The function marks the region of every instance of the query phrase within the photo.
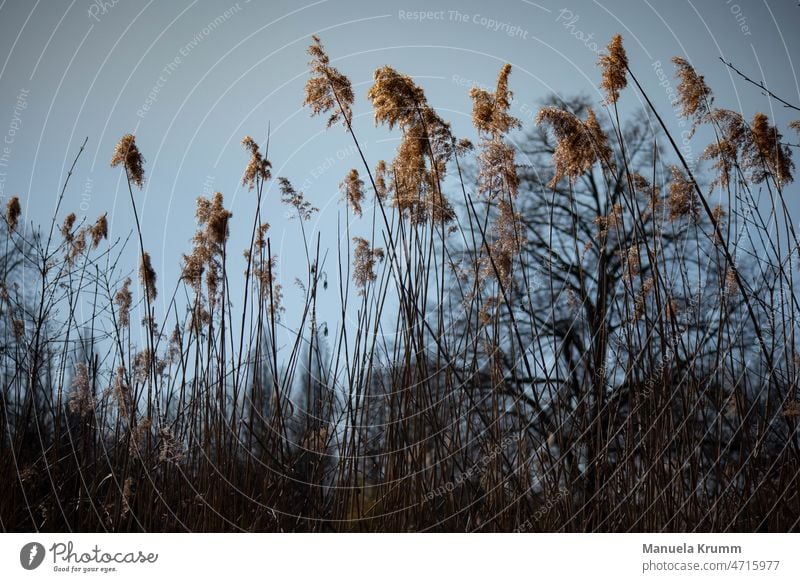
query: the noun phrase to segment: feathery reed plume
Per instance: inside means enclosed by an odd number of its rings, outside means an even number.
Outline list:
[[[686,216],[696,217],[697,211],[695,195],[694,184],[684,176],[680,169],[675,166],[671,166],[670,169],[672,176],[668,189],[667,204],[670,220],[674,221]]]
[[[92,240],[92,248],[96,249],[99,245],[102,239],[107,239],[108,233],[107,215],[105,213],[97,219],[94,225],[90,228],[89,232]]]
[[[154,364],[156,365],[156,369],[164,369],[160,367],[160,360],[154,354],[153,350],[149,348],[144,348],[135,355],[133,363],[133,372],[134,376],[138,381],[143,382],[147,380],[150,371],[154,369]]]
[[[521,127],[519,119],[508,114],[513,94],[508,88],[508,81],[512,68],[510,64],[504,64],[498,76],[495,92],[491,93],[478,87],[473,87],[470,91],[470,96],[473,101],[472,122],[478,131],[491,135],[503,135],[514,129]]]
[[[296,191],[288,179],[284,177],[279,177],[278,180],[282,196],[283,203],[293,207],[297,210],[298,216],[301,220],[309,220],[318,209],[305,200],[303,192]]]
[[[678,102],[681,106],[681,116],[688,118],[694,118],[694,127],[710,112],[710,107],[713,102],[713,96],[711,90],[706,84],[702,75],[698,75],[694,68],[684,59],[676,56],[671,59],[676,68],[676,75],[680,81],[677,87]]]
[[[619,92],[627,86],[627,79],[626,75],[628,64],[628,60],[622,43],[622,39],[621,35],[617,34],[612,39],[607,48],[607,52],[600,56],[599,63],[602,70],[602,80],[600,86],[607,92],[606,103],[610,105],[616,103],[619,96]]]
[[[211,200],[201,197],[197,197],[196,208],[196,217],[199,227],[193,238],[193,252],[189,255],[183,255],[184,264],[181,277],[199,294],[201,293],[201,280],[204,273],[208,292],[208,298],[212,308],[216,303],[219,283],[222,277],[222,264],[225,247],[229,234],[229,224],[232,214],[224,208],[224,201],[222,193],[216,192]]]
[[[69,408],[71,412],[80,414],[81,417],[85,417],[94,410],[94,404],[91,392],[91,388],[88,370],[85,363],[77,363],[75,366],[74,375],[72,382],[72,390],[69,397]]]
[[[242,144],[250,153],[250,158],[244,172],[242,180],[242,184],[252,190],[256,185],[258,180],[265,182],[271,178],[271,163],[263,157],[259,150],[258,144],[249,136],[245,136],[242,140]]]
[[[72,231],[76,221],[76,217],[75,213],[69,213],[65,218],[63,222],[61,227],[60,232],[66,243],[70,244],[73,242],[75,235]]]
[[[311,107],[311,115],[314,116],[332,111],[327,123],[328,128],[342,120],[348,127],[352,118],[351,108],[354,101],[354,96],[350,80],[330,64],[330,60],[318,36],[312,36],[313,42],[309,47],[307,52],[311,57],[309,64],[311,68],[311,76],[305,86],[305,96],[304,105]]]
[[[171,427],[165,426],[159,428],[159,434],[160,440],[158,461],[161,463],[167,462],[178,463],[182,460],[183,454],[183,449],[180,442],[175,436]]]
[[[229,222],[232,217],[232,213],[225,209],[223,196],[220,192],[216,192],[211,200],[201,197],[197,199],[196,217],[199,225],[204,227],[203,235],[204,241],[212,245],[219,247],[225,244],[229,235]]]
[[[735,265],[729,265],[726,269],[724,280],[725,282],[725,290],[729,295],[733,295],[739,291],[739,286],[737,280],[736,273],[736,269]]]
[[[633,244],[625,251],[619,251],[625,256],[626,269],[623,275],[623,280],[629,282],[633,280],[639,273],[641,265],[640,260],[639,245]]]
[[[368,96],[373,105],[376,124],[386,124],[391,130],[397,125],[403,132],[403,137],[392,166],[394,176],[392,185],[395,195],[394,204],[402,211],[408,210],[414,222],[421,222],[429,217],[437,220],[450,221],[454,215],[451,207],[438,186],[444,179],[446,163],[453,154],[455,140],[449,127],[428,104],[423,91],[407,75],[402,75],[390,67],[386,66],[374,71],[374,85],[369,89]],[[430,156],[429,164],[425,159]]]
[[[411,128],[419,123],[419,116],[426,113],[422,110],[428,106],[423,90],[415,84],[409,76],[400,74],[394,69],[385,65],[374,72],[374,83],[368,92],[368,97],[372,103],[374,111],[375,124],[387,124],[390,130],[396,125],[403,129]]]
[[[364,182],[360,179],[358,171],[354,168],[349,171],[344,181],[340,185],[340,189],[343,193],[345,198],[352,208],[354,214],[361,218],[362,210],[361,204],[364,198]]]
[[[736,167],[740,152],[751,139],[750,131],[742,116],[735,111],[724,109],[714,109],[707,116],[708,121],[716,126],[719,131],[718,139],[707,146],[701,155],[700,159],[713,161],[713,168],[717,173],[712,185],[718,185],[723,189],[728,187],[732,170]]]
[[[12,231],[16,229],[21,212],[21,207],[19,199],[17,196],[13,196],[6,205],[6,221],[10,230]]]
[[[606,237],[611,229],[615,229],[622,225],[623,209],[621,203],[616,203],[612,208],[608,216],[599,216],[594,218],[593,222],[598,228],[598,237],[602,239]]]
[[[387,173],[387,165],[384,160],[380,160],[376,165],[374,183],[375,181],[375,195],[379,200],[384,201],[388,194],[388,188],[386,179]]]
[[[255,264],[254,271],[255,275],[260,287],[261,298],[270,298],[270,291],[272,294],[273,304],[271,308],[274,313],[278,313],[284,310],[281,306],[282,292],[282,285],[276,282],[277,270],[277,256],[273,256],[263,261],[258,260]]]
[[[776,127],[770,125],[768,117],[762,113],[757,113],[752,120],[750,127],[753,139],[746,142],[743,153],[743,167],[751,172],[751,179],[756,183],[764,182],[770,175],[779,188],[793,180],[792,172],[794,164],[791,158],[790,148],[782,143],[782,136]]]
[[[498,77],[496,89],[494,94],[474,86],[469,92],[473,102],[472,121],[477,130],[485,136],[481,142],[481,153],[479,157],[480,170],[479,177],[479,191],[488,195],[490,199],[505,189],[514,198],[517,194],[519,183],[515,161],[515,148],[504,140],[509,130],[521,127],[520,120],[508,114],[513,93],[508,89],[508,80],[511,70],[511,65],[507,64],[502,67]]]
[[[771,177],[780,186],[793,180],[792,173],[794,167],[790,148],[782,142],[782,136],[775,127],[771,126],[767,116],[762,113],[756,113],[749,127],[740,113],[725,109],[714,109],[706,118],[719,129],[720,138],[706,147],[700,159],[714,160],[713,168],[718,172],[714,182],[724,188],[728,186],[731,172],[741,155],[741,168],[748,173],[752,183],[760,183]]]
[[[135,136],[131,134],[125,134],[118,142],[115,147],[110,163],[111,167],[115,167],[119,165],[123,165],[131,182],[141,188],[143,187],[144,175],[143,165],[144,161],[142,156],[135,142]]]
[[[118,308],[118,320],[120,327],[126,327],[130,324],[129,316],[132,303],[132,295],[130,288],[132,281],[130,277],[127,277],[122,286],[115,295],[114,302]]]
[[[485,267],[485,277],[495,276],[507,290],[513,282],[513,260],[520,255],[523,245],[523,236],[521,226],[521,213],[515,213],[511,204],[507,199],[500,199],[497,204],[499,212],[493,228],[494,238],[490,244],[491,261]]]
[[[124,366],[119,366],[114,377],[112,389],[112,395],[117,404],[119,416],[124,419],[128,419],[129,415],[133,410],[132,394],[129,386],[126,380],[126,371]]]
[[[650,217],[656,216],[661,202],[661,189],[657,186],[652,185],[645,177],[637,173],[633,173],[631,177],[635,192],[644,195],[647,199],[648,203],[646,208],[642,210],[642,220],[647,221]]]
[[[255,241],[255,247],[260,250],[262,249],[266,249],[267,246],[266,241],[266,234],[271,226],[267,223],[261,223],[257,230]]]
[[[156,282],[156,274],[151,264],[151,259],[149,253],[145,252],[140,259],[139,274],[140,282],[145,288],[148,297],[150,301],[154,301],[157,295]]]
[[[87,228],[80,228],[72,238],[66,255],[64,260],[70,265],[74,265],[76,261],[83,253],[86,249],[87,244],[86,239],[88,232]]]
[[[652,291],[654,287],[654,282],[652,277],[648,277],[643,283],[635,298],[634,307],[633,320],[638,321],[645,314],[648,296]]]
[[[24,320],[15,318],[12,321],[12,328],[13,334],[15,338],[18,342],[21,342],[25,336],[25,324]]]
[[[381,249],[372,249],[369,242],[365,239],[361,237],[353,237],[353,242],[355,243],[353,280],[356,286],[360,289],[360,293],[363,294],[365,288],[368,283],[376,280],[375,267],[376,260],[383,260],[385,252]]]
[[[271,226],[267,223],[261,223],[257,229],[253,247],[257,252],[253,257],[252,272],[259,291],[259,296],[264,299],[272,299],[269,307],[272,315],[277,315],[284,310],[281,305],[282,297],[282,286],[275,282],[277,271],[277,256],[266,257],[268,247],[266,234]],[[245,249],[244,254],[245,259],[250,259],[251,255],[250,249]]]
[[[589,137],[592,141],[592,145],[595,151],[597,160],[605,164],[607,168],[613,169],[614,165],[613,157],[613,153],[609,143],[608,137],[602,129],[593,109],[590,106],[587,110],[586,120],[583,122]]]
[[[536,116],[536,124],[548,124],[555,135],[557,142],[553,155],[555,169],[554,176],[549,185],[553,189],[562,178],[567,177],[574,183],[580,176],[589,171],[598,160],[610,167],[612,162],[612,154],[607,137],[600,127],[593,111],[589,108],[585,123],[570,112],[553,107],[543,107]]]

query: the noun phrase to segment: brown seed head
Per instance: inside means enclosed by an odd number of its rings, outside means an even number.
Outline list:
[[[513,94],[508,88],[508,80],[511,70],[511,64],[505,64],[499,73],[495,92],[491,93],[475,86],[469,91],[473,102],[472,122],[478,131],[492,135],[504,135],[512,129],[521,127],[520,120],[508,114]]]
[[[384,123],[391,129],[397,125],[403,132],[403,137],[392,165],[395,197],[394,203],[402,211],[408,210],[413,221],[421,222],[430,216],[430,211],[436,211],[437,216],[432,217],[448,220],[453,216],[449,203],[440,190],[440,184],[444,181],[446,164],[455,150],[455,140],[449,127],[427,103],[424,93],[408,76],[402,75],[387,65],[375,71],[373,85],[367,94],[373,105],[376,124]]]
[[[671,166],[672,179],[669,185],[669,193],[667,199],[667,204],[670,220],[674,221],[686,216],[690,216],[696,219],[697,211],[694,184],[686,178],[680,170],[675,166]]]
[[[387,166],[385,160],[381,160],[376,164],[375,179],[376,197],[381,201],[385,200],[388,194],[387,179],[386,181],[387,173]]]
[[[17,196],[13,196],[7,204],[6,211],[6,220],[10,231],[12,231],[16,229],[21,212],[21,207],[19,199]]]
[[[710,111],[710,107],[713,101],[713,96],[711,90],[706,84],[703,76],[697,74],[694,68],[684,59],[680,57],[673,57],[672,61],[676,68],[676,74],[679,80],[677,89],[678,97],[678,102],[681,106],[681,116],[695,119],[695,124],[701,121]]]
[[[259,184],[268,181],[271,177],[271,163],[261,155],[258,144],[249,136],[245,136],[241,143],[250,153],[250,158],[244,172],[242,180],[242,184],[251,190]]]
[[[365,183],[360,179],[357,169],[351,169],[348,173],[344,181],[340,184],[340,188],[351,207],[355,215],[362,217],[362,210],[361,206],[364,196],[363,188]]]
[[[311,70],[311,76],[306,84],[304,104],[310,107],[312,116],[332,112],[327,122],[328,128],[341,120],[348,126],[352,117],[351,107],[354,101],[354,96],[350,80],[330,64],[330,60],[322,45],[319,36],[312,36],[313,42],[308,49],[308,54],[312,57],[309,63]]]
[[[130,321],[129,316],[130,308],[132,304],[132,294],[130,290],[130,286],[133,281],[127,277],[122,286],[115,295],[114,300],[119,309],[118,316],[118,322],[121,327],[127,327]]]
[[[794,167],[789,146],[782,143],[782,136],[775,127],[770,125],[768,117],[762,113],[757,113],[751,123],[752,141],[746,143],[743,154],[743,166],[751,172],[751,179],[758,184],[770,177],[777,183],[779,187],[793,181],[792,171]]]
[[[91,393],[91,388],[88,369],[85,363],[77,363],[75,366],[74,375],[72,381],[72,390],[69,397],[69,408],[71,412],[79,414],[84,417],[91,413],[94,409],[94,400]]]
[[[717,140],[707,146],[701,156],[701,160],[710,160],[714,162],[713,167],[717,175],[711,185],[718,185],[723,189],[728,187],[731,173],[737,164],[739,154],[752,139],[749,129],[742,116],[737,112],[725,109],[713,109],[706,117],[718,130],[719,136]]]
[[[602,71],[602,75],[601,88],[605,90],[607,95],[606,100],[607,104],[613,104],[617,102],[620,90],[624,89],[627,85],[627,80],[626,76],[628,64],[627,57],[622,42],[622,38],[618,33],[612,39],[607,48],[607,52],[600,57],[599,61]]]
[[[310,220],[314,212],[318,212],[318,208],[314,207],[308,202],[304,198],[303,192],[296,191],[287,178],[279,176],[278,180],[282,196],[282,202],[293,207],[297,210],[300,220]]]
[[[539,112],[536,118],[536,124],[547,124],[554,133],[557,142],[553,156],[555,167],[554,176],[549,185],[554,188],[562,178],[567,177],[574,183],[580,176],[589,171],[598,160],[605,163],[608,168],[612,163],[612,154],[607,137],[600,127],[595,115],[590,107],[587,113],[587,119],[584,123],[576,116],[570,112],[553,107],[544,107]]]
[[[146,252],[141,256],[139,270],[139,276],[141,284],[145,287],[146,293],[150,301],[154,301],[157,295],[156,282],[156,274],[151,264],[150,254]]]
[[[125,134],[118,142],[115,147],[110,163],[113,168],[119,165],[124,166],[129,180],[140,188],[143,186],[144,174],[143,166],[144,160],[135,142],[135,136],[131,134]]]
[[[371,249],[369,242],[365,239],[361,237],[352,237],[355,244],[354,255],[354,261],[353,280],[356,286],[360,289],[359,293],[363,294],[365,288],[368,283],[376,280],[375,267],[376,259],[382,260],[384,256],[383,249]]]
[[[107,215],[104,214],[99,217],[94,225],[90,229],[90,233],[92,241],[92,248],[96,249],[99,245],[101,240],[107,239],[108,231]]]
[[[725,289],[728,294],[733,294],[737,292],[739,288],[737,278],[736,266],[731,265],[726,268],[725,279]]]

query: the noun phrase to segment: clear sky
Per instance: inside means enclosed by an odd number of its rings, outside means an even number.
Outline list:
[[[107,164],[119,136],[132,131],[146,160],[145,190],[136,194],[144,225],[144,238],[164,289],[173,287],[179,273],[181,253],[190,251],[196,196],[220,190],[234,215],[231,245],[234,271],[245,267],[239,251],[247,246],[255,196],[239,185],[248,156],[238,143],[247,133],[263,143],[271,123],[270,157],[274,174],[288,177],[321,211],[308,226],[311,234],[321,231],[323,248],[331,248],[330,266],[336,265],[337,221],[347,219],[337,186],[351,167],[362,168],[342,127],[325,130],[325,120],[310,117],[302,105],[310,36],[318,33],[336,66],[352,80],[356,91],[355,126],[371,164],[393,156],[397,135],[375,127],[366,94],[375,68],[387,64],[415,78],[442,117],[452,122],[456,136],[473,139],[468,91],[473,84],[492,86],[503,62],[512,63],[513,111],[530,130],[538,99],[553,91],[566,96],[581,91],[599,98],[597,55],[614,33],[622,33],[632,68],[669,123],[681,134],[669,100],[675,85],[669,58],[679,54],[691,62],[715,91],[718,105],[741,111],[749,120],[756,111],[766,111],[788,135],[785,124],[796,117],[732,74],[717,58],[723,56],[791,102],[800,103],[795,59],[800,59],[799,8],[796,1],[680,0],[530,2],[526,0],[468,1],[265,1],[25,0],[0,0],[0,149],[0,202],[19,194],[27,222],[48,222],[67,170],[84,138],[90,139],[62,206],[62,215],[72,211],[91,220],[108,210],[112,238],[128,236],[134,224],[122,173]],[[289,221],[274,185],[269,192],[265,211],[287,296],[290,326],[293,278],[306,274],[296,222]],[[631,88],[620,99],[624,111],[642,105]],[[353,233],[365,232],[370,221],[366,217],[352,226]],[[668,86],[660,86],[659,60],[668,76]],[[786,197],[795,198],[799,187],[791,184]],[[796,216],[800,207],[790,201]]]

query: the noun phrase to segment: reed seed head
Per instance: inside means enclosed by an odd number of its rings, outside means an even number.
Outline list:
[[[639,273],[641,265],[640,261],[639,246],[635,244],[629,247],[625,253],[626,263],[626,271],[622,278],[627,281],[632,281]]]
[[[296,191],[288,179],[284,177],[279,177],[278,180],[282,196],[283,203],[293,207],[297,210],[298,216],[301,220],[310,220],[314,212],[318,212],[319,209],[313,206],[305,200],[303,192]]]
[[[142,156],[135,142],[135,136],[131,134],[125,134],[118,142],[115,147],[110,163],[112,168],[121,165],[125,168],[129,181],[136,185],[141,189],[143,187],[144,175],[143,165],[144,161]]]
[[[599,62],[602,72],[601,88],[605,90],[607,95],[606,100],[606,104],[615,104],[619,96],[619,92],[627,86],[627,76],[628,60],[622,42],[622,38],[618,33],[612,39],[607,48],[607,52],[600,57]]]
[[[516,197],[519,183],[515,158],[515,149],[503,139],[510,130],[521,126],[518,119],[508,114],[513,95],[508,89],[508,79],[511,69],[511,65],[507,64],[502,67],[499,75],[495,92],[491,93],[474,86],[469,93],[473,103],[472,121],[477,130],[486,136],[481,143],[481,152],[478,159],[480,168],[478,190],[492,199],[500,192],[508,192],[511,197]],[[464,149],[463,145],[458,145]]]
[[[755,183],[759,183],[771,177],[780,188],[793,180],[792,172],[794,167],[789,146],[782,143],[782,135],[778,132],[777,127],[771,125],[767,116],[762,113],[756,113],[750,125],[752,140],[745,144],[743,166],[751,172],[751,178]]]
[[[725,289],[728,294],[732,295],[736,293],[739,289],[737,278],[737,274],[735,265],[729,265],[726,269],[724,281],[725,281]]]
[[[697,212],[694,183],[686,178],[680,170],[675,166],[671,166],[670,169],[672,175],[672,179],[669,184],[669,193],[667,199],[667,205],[669,212],[669,217],[671,221],[678,220],[686,216],[696,218]]]
[[[129,315],[132,302],[132,295],[130,288],[132,281],[129,276],[124,282],[122,287],[116,292],[114,299],[115,304],[118,306],[118,321],[120,326],[124,328],[128,326],[130,322]]]
[[[108,233],[107,215],[104,214],[99,217],[95,223],[90,229],[90,233],[92,241],[92,248],[96,249],[99,245],[102,239],[107,239]]]
[[[348,126],[352,117],[352,105],[354,101],[354,96],[350,80],[330,64],[330,60],[318,36],[312,36],[313,43],[309,47],[307,52],[312,57],[309,63],[311,70],[311,76],[306,84],[304,105],[310,107],[312,116],[332,112],[326,126],[331,127],[341,120]]]
[[[388,171],[386,162],[384,160],[380,160],[376,165],[375,174],[375,179],[376,197],[383,202],[388,196],[387,175]]]
[[[361,218],[362,210],[361,204],[364,198],[364,183],[360,178],[357,169],[351,169],[347,175],[344,181],[340,184],[340,188],[352,209],[354,214]]]
[[[409,211],[412,221],[418,223],[430,218],[448,221],[454,216],[449,203],[439,188],[445,177],[446,163],[453,154],[455,141],[450,128],[428,104],[423,91],[407,76],[399,73],[390,67],[386,66],[375,71],[373,85],[367,93],[373,105],[376,124],[386,124],[391,129],[398,126],[404,133],[395,158],[392,164],[393,176],[394,203],[401,212]]]
[[[6,221],[11,232],[16,229],[21,212],[21,207],[19,199],[17,196],[13,196],[6,205]]]
[[[676,68],[676,74],[679,80],[677,88],[678,102],[681,106],[681,116],[688,118],[694,118],[696,123],[702,120],[710,111],[710,107],[713,101],[713,96],[711,90],[706,84],[702,75],[698,75],[694,68],[684,59],[680,57],[673,57],[672,61]]]
[[[139,275],[141,284],[145,287],[146,293],[150,301],[154,301],[157,295],[156,282],[156,274],[151,264],[151,259],[149,253],[145,252],[140,258]]]
[[[589,108],[585,123],[570,112],[553,107],[543,107],[536,116],[536,123],[549,125],[556,139],[556,145],[553,157],[555,168],[554,176],[549,185],[553,189],[562,178],[567,177],[574,183],[581,176],[590,170],[598,160],[610,167],[612,163],[612,154],[607,137],[601,128],[593,111]]]
[[[73,227],[74,227],[76,221],[76,217],[75,213],[69,213],[65,218],[63,222],[60,230],[61,234],[64,239],[66,243],[71,243],[74,239]]]
[[[72,390],[69,397],[69,408],[71,412],[79,414],[82,418],[88,415],[94,410],[94,401],[91,392],[91,386],[88,369],[85,363],[75,363],[74,375],[72,381]]]
[[[701,159],[713,161],[713,167],[717,175],[711,185],[718,185],[724,189],[728,187],[731,173],[738,163],[738,157],[747,144],[752,141],[751,134],[747,125],[742,116],[735,111],[724,109],[714,109],[707,114],[706,119],[718,129],[719,136],[717,140],[707,146],[701,155]]]
[[[242,144],[250,153],[250,158],[244,172],[242,180],[242,184],[248,187],[248,190],[253,190],[259,183],[263,183],[271,179],[271,163],[261,155],[259,145],[249,136],[245,136],[242,140]]]
[[[124,366],[119,366],[114,377],[112,388],[112,396],[117,404],[119,414],[121,418],[127,419],[129,414],[133,409],[132,397],[131,392],[126,380],[126,370]]]
[[[512,68],[510,64],[505,64],[499,73],[495,92],[491,93],[478,87],[473,87],[470,91],[470,96],[473,101],[472,122],[478,131],[492,135],[505,135],[512,129],[521,127],[520,120],[508,114],[513,94],[508,88],[508,79]]]
[[[383,260],[384,254],[383,249],[372,249],[369,242],[365,239],[361,237],[353,237],[353,241],[355,245],[354,254],[354,263],[353,280],[360,294],[364,294],[366,285],[371,282],[376,280],[375,265],[377,260]]]

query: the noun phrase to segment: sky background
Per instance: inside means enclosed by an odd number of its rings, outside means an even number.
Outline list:
[[[172,290],[179,275],[181,254],[190,251],[196,197],[220,191],[234,216],[230,246],[234,272],[245,267],[239,251],[247,247],[256,197],[239,184],[248,156],[239,143],[248,134],[263,145],[271,125],[270,152],[274,176],[286,176],[321,211],[307,226],[311,238],[321,232],[323,248],[330,249],[328,274],[335,280],[337,225],[349,219],[337,186],[352,166],[363,172],[348,135],[340,126],[326,131],[324,118],[311,118],[302,106],[310,37],[319,34],[334,64],[352,80],[356,95],[354,126],[371,163],[392,158],[399,134],[375,127],[367,95],[375,68],[387,64],[413,77],[458,137],[477,138],[470,122],[469,88],[475,84],[492,87],[502,64],[512,63],[513,113],[523,121],[523,132],[531,129],[538,101],[552,91],[565,97],[582,91],[600,101],[598,55],[615,33],[622,33],[631,67],[671,128],[682,132],[669,100],[676,84],[669,59],[676,54],[688,59],[714,89],[717,105],[742,112],[748,120],[758,111],[765,111],[794,142],[785,126],[795,116],[734,75],[717,59],[721,55],[792,103],[800,102],[795,59],[800,57],[799,8],[796,1],[754,2],[717,0],[529,2],[525,0],[404,2],[335,0],[307,2],[83,0],[49,2],[0,0],[0,131],[4,155],[0,169],[0,202],[19,194],[26,222],[49,224],[65,176],[84,138],[89,140],[63,202],[58,221],[71,211],[92,221],[107,210],[112,238],[127,237],[134,225],[123,172],[108,165],[115,144],[122,134],[133,132],[146,161],[145,189],[136,193],[147,249],[152,255],[162,291]],[[286,293],[287,323],[292,326],[292,306],[300,304],[300,293],[291,293],[294,277],[305,277],[306,268],[297,221],[290,221],[273,183],[267,193],[265,212]],[[620,98],[623,114],[643,105],[630,87]],[[799,217],[796,184],[786,190],[793,216]],[[369,211],[351,226],[352,234],[368,232]],[[688,158],[697,158],[705,142],[691,144]],[[661,86],[657,63],[662,63],[670,87]],[[161,309],[169,293],[159,294]],[[413,13],[428,12],[424,21]]]

